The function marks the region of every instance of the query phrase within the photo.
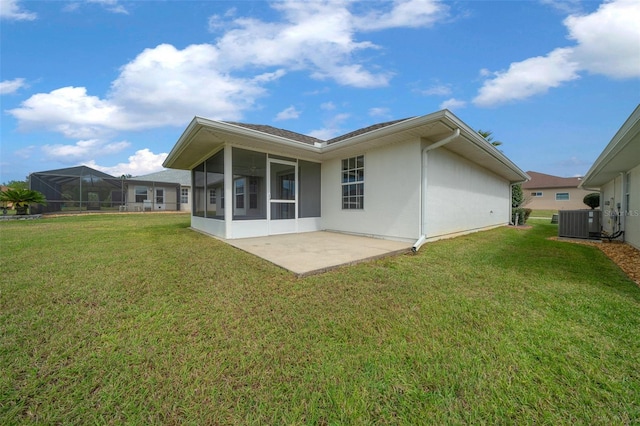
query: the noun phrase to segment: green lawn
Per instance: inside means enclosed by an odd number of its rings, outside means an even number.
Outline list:
[[[640,420],[640,289],[596,248],[547,240],[558,229],[544,220],[529,229],[503,228],[425,245],[416,255],[405,255],[362,264],[299,280],[269,263],[188,229],[188,215],[125,214],[80,216],[0,223],[2,283],[0,287],[0,424],[403,424],[637,424]]]
[[[558,214],[558,210],[533,210],[530,215],[531,218],[546,218],[551,219],[554,214]]]

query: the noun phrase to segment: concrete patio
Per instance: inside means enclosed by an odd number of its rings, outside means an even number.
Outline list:
[[[296,274],[300,277],[321,273],[341,266],[354,264],[370,260],[409,252],[413,243],[392,241],[344,234],[332,232],[321,231],[317,232],[278,235],[263,237],[236,239],[231,240],[223,239],[221,240],[237,248],[265,259]]]

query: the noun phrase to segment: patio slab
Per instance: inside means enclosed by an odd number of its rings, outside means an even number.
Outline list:
[[[383,257],[409,252],[413,244],[405,242],[400,242],[324,231],[303,233],[278,235],[263,237],[235,239],[223,241],[237,248],[265,259],[296,274],[301,277],[324,272],[341,266],[354,264]]]

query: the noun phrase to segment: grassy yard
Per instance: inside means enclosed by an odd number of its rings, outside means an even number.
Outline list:
[[[558,210],[533,210],[530,215],[531,218],[546,218],[551,219],[554,214],[558,214]]]
[[[547,240],[558,229],[544,220],[529,229],[504,228],[426,245],[415,255],[397,256],[299,280],[273,265],[188,229],[189,216],[143,214],[82,216],[0,223],[2,283],[0,287],[0,424],[377,424],[637,424],[640,420],[640,289],[596,248]]]

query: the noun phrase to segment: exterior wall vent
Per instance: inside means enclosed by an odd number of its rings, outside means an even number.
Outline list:
[[[601,229],[600,223],[601,221],[601,211],[597,210],[561,210],[559,213],[558,237],[592,239],[600,239]]]

